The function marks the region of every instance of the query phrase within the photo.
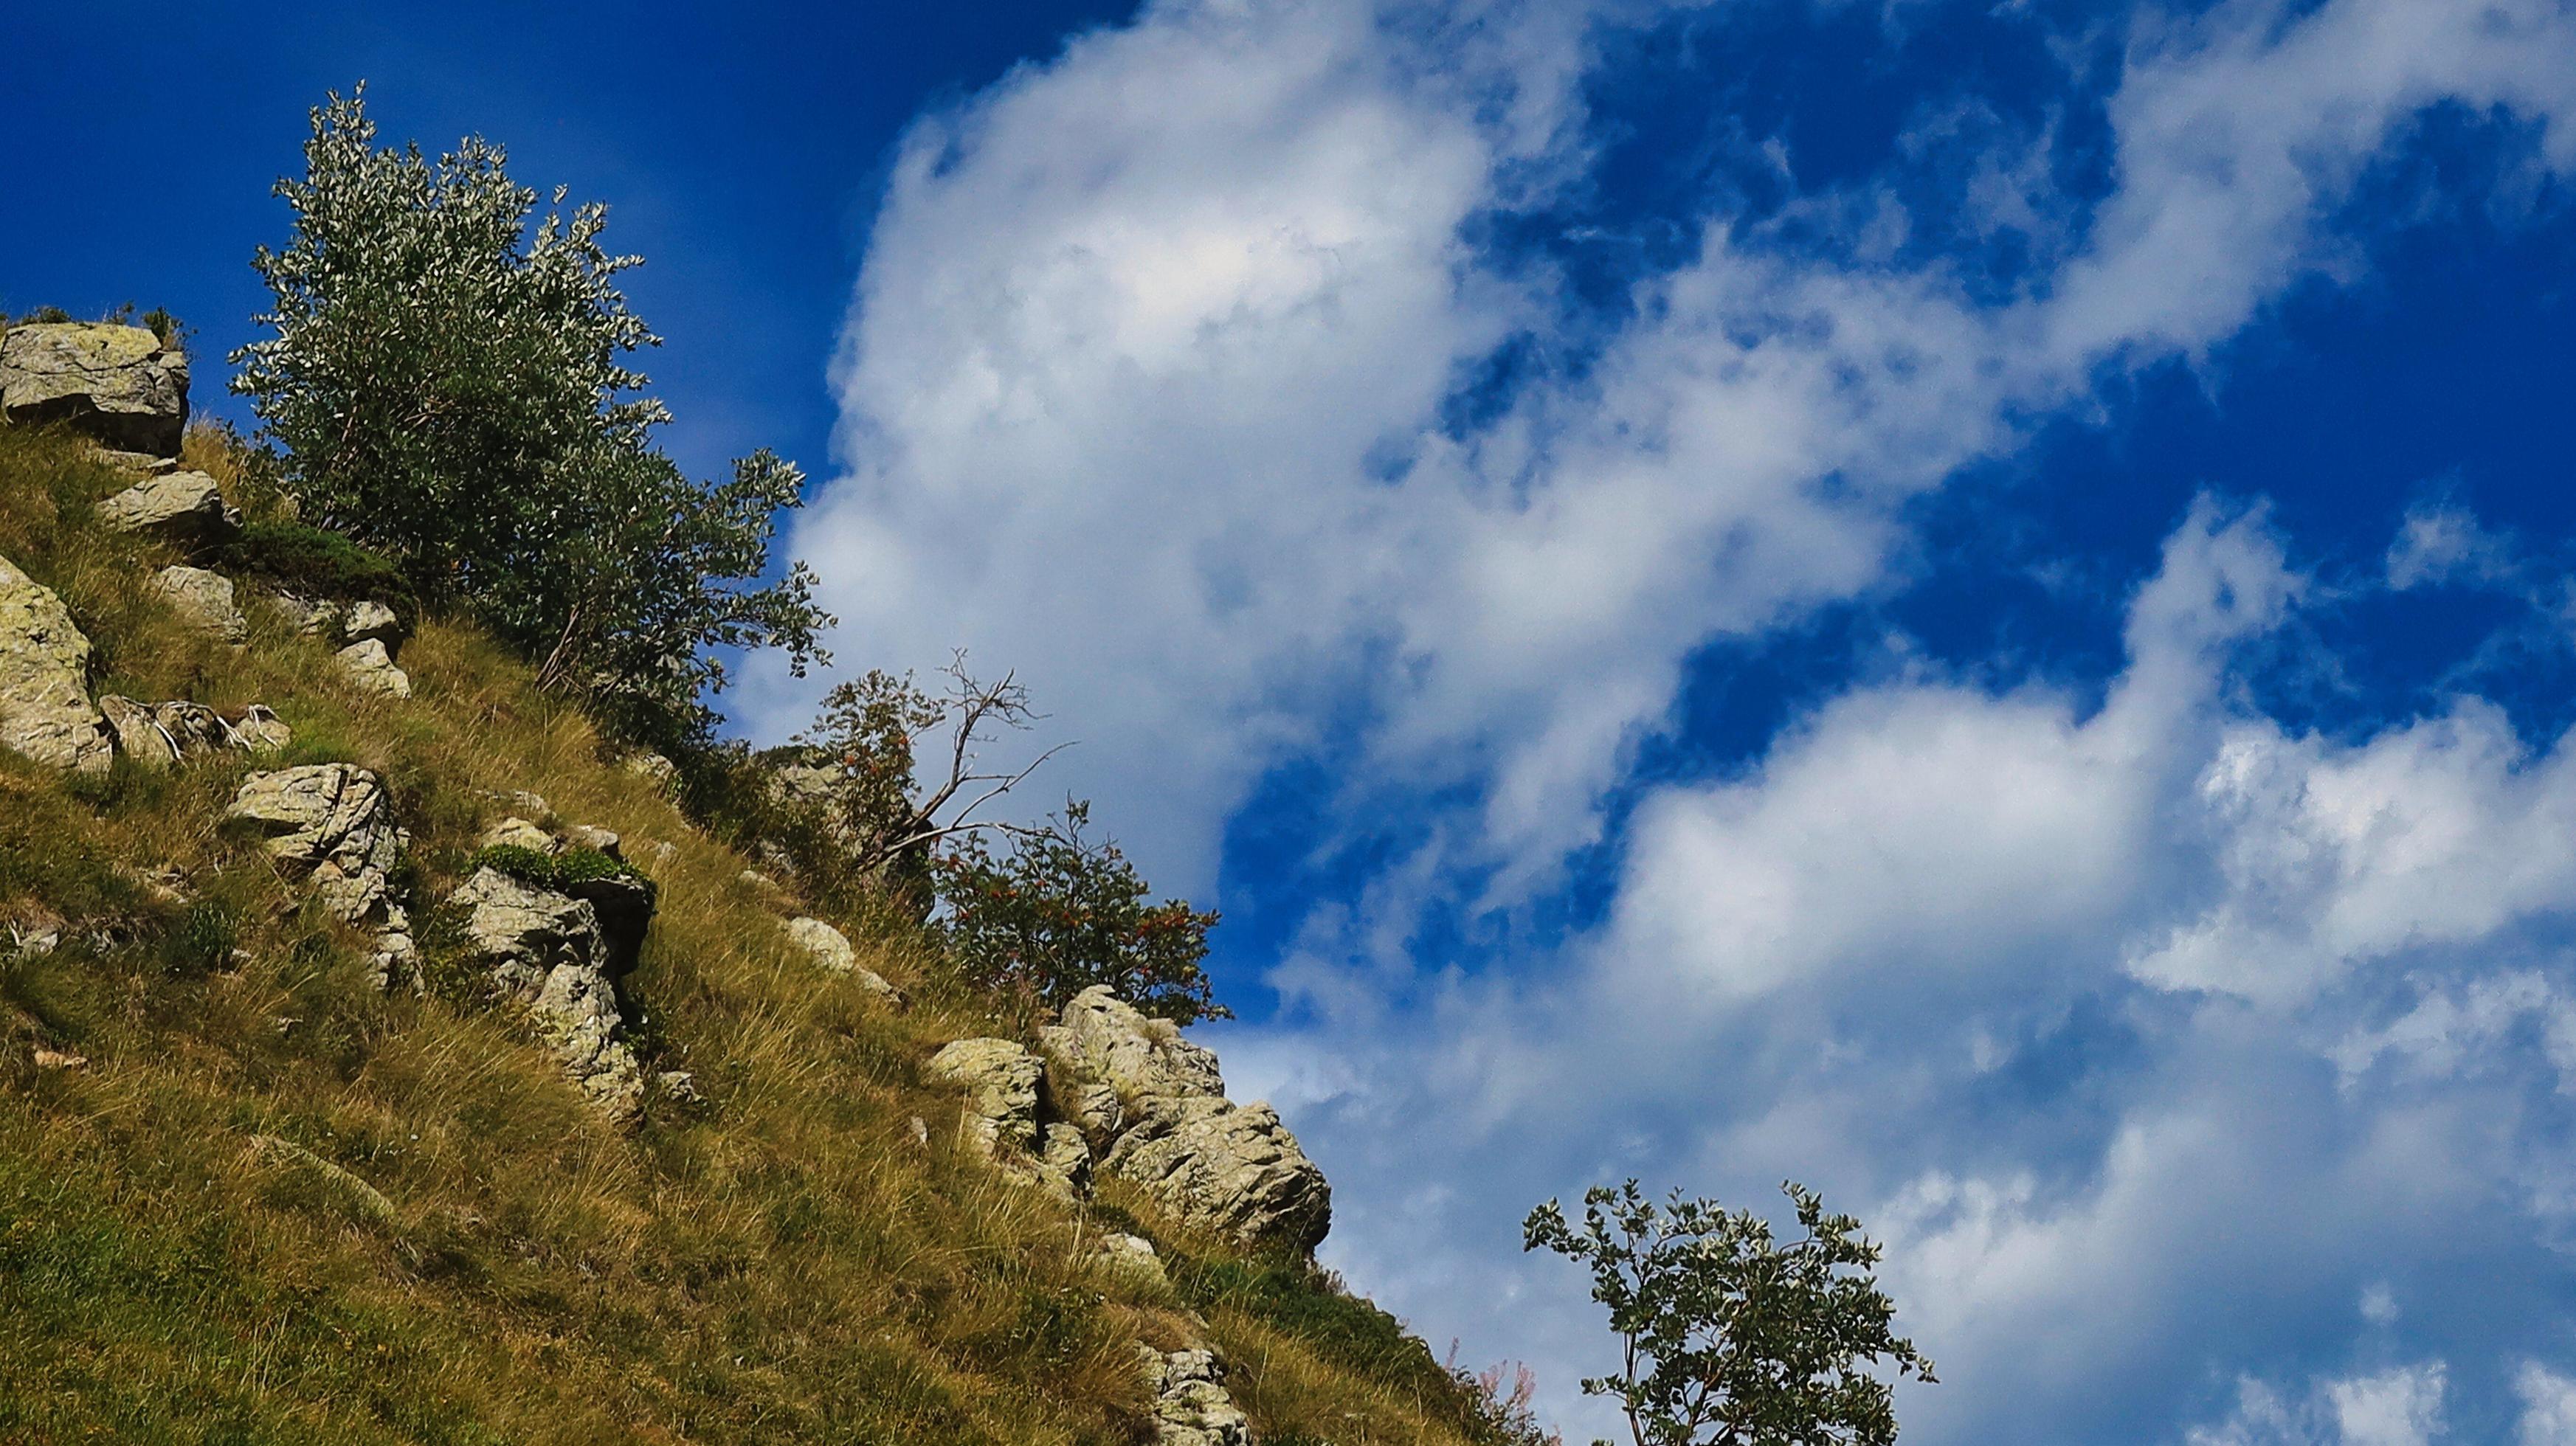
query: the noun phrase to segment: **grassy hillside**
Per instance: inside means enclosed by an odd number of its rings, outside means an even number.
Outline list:
[[[631,1132],[601,1122],[515,1016],[459,986],[381,996],[365,983],[365,939],[302,903],[251,840],[220,825],[246,755],[75,780],[0,752],[0,925],[60,936],[49,954],[16,949],[0,926],[0,1443],[1126,1442],[1153,1439],[1134,1342],[1180,1345],[1201,1313],[1260,1438],[1271,1445],[1489,1440],[1474,1398],[1393,1322],[1310,1268],[1180,1236],[1110,1180],[1099,1205],[1078,1212],[954,1149],[956,1100],[923,1082],[922,1062],[948,1039],[1006,1030],[991,1006],[949,985],[928,939],[881,920],[842,919],[873,967],[920,1001],[901,1016],[813,966],[776,927],[786,903],[742,877],[748,861],[692,827],[650,781],[615,766],[581,714],[533,688],[527,668],[469,627],[428,618],[401,655],[416,695],[398,703],[357,693],[317,644],[252,603],[253,637],[240,651],[188,629],[145,584],[165,552],[91,526],[91,505],[127,484],[71,437],[0,428],[0,553],[61,595],[100,653],[99,693],[273,707],[296,732],[289,762],[356,762],[384,776],[413,839],[409,885],[435,963],[437,902],[510,792],[541,793],[562,820],[612,828],[660,886],[660,908],[633,979],[647,1069],[691,1071],[704,1103],[658,1096]],[[1163,1247],[1174,1285],[1161,1290],[1091,1266],[1085,1240],[1132,1225]],[[198,432],[188,460],[249,492],[221,438]]]

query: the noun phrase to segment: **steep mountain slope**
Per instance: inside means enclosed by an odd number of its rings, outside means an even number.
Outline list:
[[[882,919],[832,918],[851,956],[818,960],[808,907],[682,816],[662,780],[612,757],[588,722],[472,627],[430,616],[383,626],[337,599],[277,604],[277,581],[209,553],[207,507],[277,515],[220,435],[190,432],[183,461],[225,492],[138,522],[132,494],[150,459],[105,460],[65,426],[0,428],[0,654],[18,638],[21,683],[73,672],[104,711],[75,758],[0,746],[0,1442],[1219,1442],[1462,1442],[1496,1438],[1478,1398],[1402,1329],[1303,1259],[1300,1222],[1266,1247],[1184,1226],[1169,1195],[1102,1168],[1087,1202],[987,1142],[1019,1120],[932,1058],[961,1038],[1040,1044],[1027,1021],[951,985],[929,935]],[[1093,1126],[1059,1058],[1026,1122],[1046,1151]],[[1253,1110],[1129,1097],[1166,1135],[1210,1115],[1241,1135]],[[593,883],[643,899],[650,925],[619,960],[612,907]],[[550,934],[492,898],[578,900]],[[319,780],[339,790],[304,816],[260,795]]]

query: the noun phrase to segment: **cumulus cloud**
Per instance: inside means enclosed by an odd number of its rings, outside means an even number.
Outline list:
[[[2446,1365],[2438,1362],[2317,1382],[2305,1400],[2288,1397],[2269,1385],[2249,1379],[2240,1383],[2236,1407],[2222,1423],[2193,1428],[2184,1437],[2189,1446],[2423,1446],[2444,1432],[2443,1403],[2447,1380]]]
[[[2439,98],[2555,114],[2565,18],[2547,4],[2469,8],[2348,0],[2298,16],[2243,3],[2144,37],[2112,105],[2119,185],[2078,229],[2063,268],[2002,309],[1976,306],[1937,265],[1911,270],[1789,253],[1712,217],[1692,263],[1642,286],[1632,322],[1578,381],[1531,386],[1491,424],[1461,436],[1443,418],[1462,368],[1563,312],[1545,274],[1498,268],[1464,238],[1469,220],[1581,170],[1583,30],[1627,18],[1560,7],[1472,6],[1436,25],[1350,0],[1262,8],[1173,0],[918,126],[894,166],[838,373],[851,471],[827,487],[796,543],[822,569],[851,654],[927,665],[955,645],[1022,671],[1085,743],[1068,777],[1097,793],[1159,800],[1130,826],[1148,862],[1188,886],[1208,884],[1218,826],[1267,764],[1326,746],[1330,719],[1362,718],[1353,802],[1470,784],[1483,802],[1466,839],[1527,877],[1598,832],[1597,804],[1640,732],[1660,723],[1693,647],[1874,586],[1886,575],[1897,503],[2009,439],[2008,411],[2068,398],[2101,363],[2206,352],[2320,258],[2322,214],[2405,117]]]
[[[1057,780],[1101,798],[1158,883],[1205,894],[1228,820],[1277,764],[1326,764],[1329,842],[1397,837],[1353,897],[1307,918],[1276,978],[1316,1023],[1232,1037],[1229,1076],[1280,1101],[1337,1181],[1335,1259],[1433,1335],[1539,1359],[1558,1384],[1597,1366],[1597,1327],[1566,1280],[1514,1255],[1518,1210],[1571,1181],[1644,1173],[1746,1200],[1795,1173],[1886,1226],[1901,1304],[1952,1384],[1906,1397],[1929,1440],[1979,1439],[2041,1407],[2075,1439],[2135,1439],[2139,1400],[2170,1438],[2191,1380],[2311,1378],[2278,1344],[2346,1327],[2366,1286],[2405,1291],[2423,1241],[2527,1273],[2563,1196],[2564,918],[2576,889],[2576,760],[2472,695],[2356,737],[2313,735],[2246,702],[2242,652],[2318,598],[2260,507],[2202,502],[2128,602],[2124,662],[2104,693],[1916,668],[1846,689],[1797,719],[1740,775],[1633,786],[1629,813],[1605,809],[1712,638],[1754,635],[1894,583],[1912,502],[2121,372],[2177,358],[2203,366],[2293,286],[2365,264],[2338,208],[2430,106],[2524,124],[2535,167],[2570,166],[2576,18],[2543,1],[2235,3],[2135,24],[2103,104],[2112,163],[2101,195],[2051,191],[2043,137],[1978,172],[1991,225],[2036,233],[2036,264],[1999,299],[1848,228],[1819,246],[1728,214],[1699,217],[1689,258],[1595,315],[1532,257],[1496,255],[1480,226],[1593,182],[1585,100],[1601,28],[1651,21],[1650,8],[1168,0],[918,124],[895,160],[837,369],[846,464],[797,532],[857,659],[924,667],[956,646],[1019,673],[1077,739]],[[2208,1440],[2426,1440],[2453,1389],[2438,1363],[2281,1393],[2250,1386]],[[1499,929],[1473,978],[1411,974],[1412,926],[1432,908],[1545,896],[1570,853],[1618,826],[1600,922],[1540,941]],[[2394,590],[2475,572],[2484,536],[2423,511],[2385,560]],[[1534,335],[1578,356],[1456,404],[1496,349]],[[1862,181],[1799,216],[1892,217],[1890,188]],[[2494,1320],[2537,1306],[2508,1280]]]

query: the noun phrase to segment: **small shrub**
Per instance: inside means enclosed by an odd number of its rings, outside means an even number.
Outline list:
[[[259,578],[285,592],[316,599],[383,602],[410,616],[418,604],[400,568],[384,555],[363,547],[340,534],[290,521],[251,522],[219,554],[218,565],[231,572]]]
[[[1216,1001],[1200,962],[1207,952],[1206,933],[1220,918],[1176,898],[1149,904],[1149,887],[1112,841],[1087,841],[1088,803],[1072,801],[1045,829],[1014,833],[1011,850],[997,860],[974,835],[962,836],[934,864],[941,898],[949,912],[941,931],[958,969],[971,986],[998,993],[1032,995],[1056,1007],[1092,985],[1106,984],[1141,1011],[1185,1025],[1203,1018],[1231,1018],[1231,1011]]]
[[[240,910],[228,900],[203,899],[190,903],[161,938],[157,952],[163,967],[173,975],[205,974],[226,968],[240,939],[243,920]]]
[[[583,883],[605,879],[628,879],[643,885],[649,900],[658,894],[658,885],[635,866],[594,849],[576,847],[551,855],[524,846],[496,845],[479,850],[467,861],[465,872],[469,875],[487,866],[524,883],[556,892],[569,892]]]

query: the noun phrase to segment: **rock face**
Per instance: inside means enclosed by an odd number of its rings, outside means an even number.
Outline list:
[[[203,631],[238,645],[248,638],[248,622],[236,603],[234,583],[218,573],[176,564],[161,570],[153,579],[154,588],[184,617]]]
[[[1157,1446],[1253,1446],[1249,1423],[1224,1386],[1224,1366],[1213,1351],[1202,1349],[1166,1353],[1141,1344],[1137,1348],[1154,1400],[1154,1421]]]
[[[928,1067],[931,1076],[962,1088],[966,1096],[960,1123],[961,1140],[1015,1176],[1035,1182],[1068,1199],[1088,1199],[1094,1159],[1081,1129],[1050,1116],[1045,1095],[1045,1064],[1019,1044],[1008,1040],[980,1038],[952,1042],[932,1057]]]
[[[264,832],[267,852],[279,867],[304,879],[315,898],[333,915],[349,923],[374,927],[376,938],[370,965],[381,988],[408,977],[417,985],[416,952],[406,911],[393,895],[391,872],[409,838],[396,824],[381,780],[368,770],[345,764],[325,764],[254,773],[245,778],[226,817],[255,823]]]
[[[1034,1154],[1040,1147],[1042,1133],[1038,1112],[1045,1068],[1035,1056],[1015,1042],[990,1037],[953,1041],[934,1055],[927,1066],[932,1077],[963,1088],[966,1099],[961,1129],[976,1145],[989,1153],[1001,1144],[1025,1154]]]
[[[633,958],[617,948],[592,901],[531,884],[486,866],[452,896],[451,903],[466,911],[465,932],[468,947],[489,967],[495,986],[526,1006],[544,1039],[588,1100],[615,1121],[630,1121],[640,1110],[645,1085],[640,1064],[627,1039],[615,980],[633,966]]]
[[[1310,1253],[1330,1228],[1329,1183],[1267,1104],[1238,1107],[1226,1098],[1214,1053],[1181,1038],[1175,1025],[1143,1015],[1104,986],[1094,986],[1064,1006],[1059,1024],[1038,1031],[1039,1048],[1055,1063],[1048,1080],[1050,1098],[1058,1112],[1081,1125],[1100,1157],[1100,1169],[1140,1184],[1178,1219],[1257,1246],[1281,1244]]]
[[[403,845],[380,779],[370,771],[347,764],[321,764],[253,774],[244,780],[226,816],[257,823],[266,835],[266,850],[279,865],[306,878],[317,897],[337,916],[353,922],[364,919],[389,900],[389,875]]]
[[[1095,986],[1080,993],[1062,1009],[1060,1023],[1038,1031],[1039,1047],[1077,1076],[1109,1085],[1123,1100],[1168,1095],[1224,1097],[1224,1086],[1215,1053],[1181,1038],[1178,1028],[1168,1021],[1145,1016],[1105,986]]]
[[[51,323],[11,327],[0,339],[0,413],[10,423],[66,422],[111,448],[167,457],[178,453],[187,415],[188,369],[184,353],[145,328],[103,323]]]
[[[1282,1243],[1302,1253],[1314,1250],[1330,1228],[1330,1185],[1266,1102],[1238,1108],[1223,1099],[1167,1098],[1151,1101],[1118,1140],[1103,1166],[1112,1173],[1139,1183],[1184,1221],[1253,1244]]]
[[[209,546],[231,539],[240,529],[240,513],[222,495],[214,479],[202,472],[179,471],[151,478],[102,501],[96,510],[101,523],[119,532],[146,534],[188,548]]]
[[[88,676],[95,653],[56,593],[36,583],[5,558],[0,558],[0,744],[37,762],[62,769],[88,773],[105,772],[112,763],[112,743],[106,723],[89,699]]]
[[[827,973],[848,978],[899,1012],[907,1007],[909,1002],[903,992],[874,972],[858,964],[856,950],[844,934],[826,921],[809,917],[798,917],[788,921],[784,927],[791,940],[809,953],[816,966]]]

